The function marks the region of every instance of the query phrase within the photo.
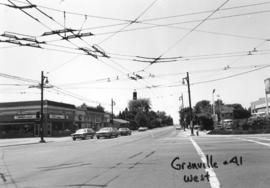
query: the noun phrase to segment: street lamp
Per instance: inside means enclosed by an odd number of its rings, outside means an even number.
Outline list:
[[[191,132],[191,136],[194,136],[194,133],[193,128],[194,130],[193,123],[193,116],[191,104],[191,96],[190,87],[189,72],[187,72],[187,76],[184,78],[183,78],[182,82],[183,80],[183,84],[185,84],[185,79],[187,82],[188,89],[189,103],[189,107],[190,109],[189,108],[190,116],[190,120]]]

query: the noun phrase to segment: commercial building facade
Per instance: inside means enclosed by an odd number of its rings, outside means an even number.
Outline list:
[[[103,111],[101,111],[95,108],[84,105],[82,105],[76,109],[74,122],[77,129],[82,128],[91,128],[96,131],[100,129],[101,127],[105,127],[109,125],[110,119],[110,114]]]
[[[266,115],[266,98],[259,98],[258,100],[251,102],[251,114],[254,116],[262,116]],[[268,106],[270,103],[270,98],[268,98],[268,104],[269,102]]]
[[[92,110],[87,109],[77,108],[71,104],[57,102],[46,100],[44,100],[43,107],[44,110],[43,131],[44,136],[65,136],[69,135],[77,129],[82,128],[90,127],[96,130],[101,127],[106,126],[109,121],[110,117],[108,113],[102,112],[96,112]],[[40,101],[26,101],[22,102],[14,102],[0,103],[0,138],[21,137],[29,137],[40,136],[40,108],[41,106]]]

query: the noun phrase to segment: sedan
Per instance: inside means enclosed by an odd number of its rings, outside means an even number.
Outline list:
[[[85,140],[85,139],[89,138],[93,139],[95,134],[94,130],[90,128],[84,128],[82,129],[78,129],[75,133],[71,134],[72,139],[75,141],[77,139],[81,139]]]
[[[118,137],[118,132],[116,128],[110,127],[103,127],[105,128],[101,128],[98,132],[97,130],[96,135],[97,139],[101,138],[99,137],[107,138]]]
[[[131,135],[131,130],[128,128],[120,128],[118,129],[119,135],[123,136],[126,135]]]
[[[146,127],[139,127],[138,131],[145,131],[149,129]]]

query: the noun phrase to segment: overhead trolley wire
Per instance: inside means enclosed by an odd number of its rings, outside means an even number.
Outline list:
[[[243,72],[228,76],[220,78],[203,81],[190,83],[192,84],[190,85],[195,85],[208,83],[218,81],[227,79],[239,76],[253,72],[263,69],[268,68],[270,67],[270,65],[266,65],[262,67],[261,67],[248,71]]]
[[[162,17],[150,18],[142,20],[141,21],[141,22],[154,21],[167,19],[179,17],[189,16],[201,14],[210,13],[216,10],[204,10],[206,11],[202,11],[187,13],[181,14],[169,16]],[[265,1],[267,2],[256,3],[244,5],[235,6],[231,7],[223,8],[219,9],[220,12],[228,10],[232,10],[235,9],[251,7],[256,6],[265,5],[270,4],[270,1]]]
[[[227,0],[223,3],[216,9],[212,12],[205,18],[202,20],[183,36],[179,39],[173,44],[166,49],[159,57],[162,57],[163,56],[171,50],[177,45],[181,42],[187,37],[195,30],[205,22],[213,15],[218,11],[226,4],[231,0]]]
[[[154,0],[144,11],[139,14],[139,16],[138,16],[133,20],[131,21],[126,25],[119,30],[113,33],[104,39],[100,42],[97,44],[101,44],[108,40],[114,36],[128,27],[133,24],[138,22],[138,21],[153,5],[159,0]]]
[[[65,11],[66,13],[67,14],[75,15],[79,16],[83,16],[87,15],[87,17],[89,17],[101,19],[108,20],[116,21],[129,22],[133,20],[129,20],[117,18],[107,17],[94,15],[86,14],[79,13],[70,11]],[[53,11],[59,12],[63,13],[64,11],[62,10],[61,10],[54,8],[41,5],[37,4],[34,4],[38,7]],[[27,4],[26,2],[19,0],[13,0],[11,1]]]
[[[215,11],[213,10],[204,10],[206,11],[201,11],[188,13],[176,15],[162,17],[152,18],[141,20],[137,23],[141,23],[147,21],[152,21],[165,19],[179,17],[194,15],[209,13]],[[80,13],[75,12],[65,11],[67,15],[68,14],[82,16],[84,16],[101,19],[118,21],[122,22],[126,22],[129,23],[133,21],[131,20],[116,18],[108,17],[92,15]],[[233,10],[234,9],[244,8],[257,6],[270,4],[270,2],[269,1],[265,1],[265,2],[249,4],[236,6],[229,7],[225,8],[221,8],[219,11]],[[38,7],[53,11],[59,12],[63,13],[64,11],[58,9],[40,5],[38,4],[34,4]],[[11,1],[27,4],[26,2],[19,0],[13,0]],[[120,25],[123,25],[127,23],[125,23],[120,23]],[[108,25],[108,27],[112,26],[113,25]],[[102,26],[105,27],[107,26]],[[4,5],[6,5],[5,3]]]
[[[9,75],[11,74],[0,73],[0,77],[4,77],[5,78],[17,80],[25,82],[34,83],[38,83],[40,82],[32,79],[30,79],[17,76]]]
[[[171,50],[177,45],[181,42],[187,37],[195,30],[206,21],[215,13],[226,4],[231,0],[227,0],[222,4],[210,14],[194,27],[190,30],[183,36],[170,46],[160,55],[155,59],[154,60],[153,62],[146,66],[143,70],[146,70],[148,68],[158,60]]]

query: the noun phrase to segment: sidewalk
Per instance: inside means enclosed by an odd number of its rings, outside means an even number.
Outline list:
[[[16,146],[21,145],[35,144],[39,144],[40,142],[40,137],[32,137],[30,138],[16,138],[4,139],[0,139],[0,147]],[[44,140],[47,142],[62,142],[71,140],[71,137],[69,136],[67,137],[44,137]]]

